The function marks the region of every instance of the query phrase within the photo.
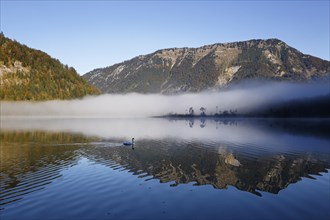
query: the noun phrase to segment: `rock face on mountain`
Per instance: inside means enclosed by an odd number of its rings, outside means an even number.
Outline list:
[[[1,32],[0,35],[0,100],[40,100],[63,99],[79,98],[86,95],[99,94],[100,92],[98,89],[88,84],[82,77],[78,75],[74,68],[64,65],[44,52],[30,48],[17,42],[5,37]]]
[[[163,93],[168,94],[180,92],[198,92],[204,90],[217,88],[249,78],[260,78],[278,80],[286,80],[303,81],[315,77],[322,76],[330,71],[330,62],[308,55],[303,54],[285,43],[277,39],[269,39],[267,40],[252,40],[240,42],[208,45],[197,48],[175,48],[159,50],[151,54],[136,57],[132,59],[109,67],[96,69],[88,73],[83,76],[88,82],[97,87],[104,93],[127,93],[131,92],[146,93]]]

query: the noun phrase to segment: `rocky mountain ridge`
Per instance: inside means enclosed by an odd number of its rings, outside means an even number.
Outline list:
[[[203,46],[198,48],[174,48],[159,50],[151,54],[139,56],[127,61],[104,68],[99,68],[87,73],[83,76],[89,83],[97,87],[104,93],[127,93],[131,92],[146,93],[162,93],[169,94],[183,92],[198,92],[203,90],[220,88],[247,78],[258,78],[276,80],[283,80],[304,81],[316,77],[322,76],[330,72],[330,62],[319,58],[304,54],[289,46],[281,40],[275,39],[269,39],[267,40],[253,40],[229,43],[221,43]]]

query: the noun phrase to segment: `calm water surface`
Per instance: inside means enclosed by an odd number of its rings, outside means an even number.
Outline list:
[[[224,120],[178,120],[156,119],[72,119],[22,118],[1,118],[1,127],[0,214],[1,220],[12,219],[329,219],[330,193],[329,173],[330,165],[330,120],[284,120],[246,119]],[[136,140],[134,147],[121,145],[123,141],[133,138]]]

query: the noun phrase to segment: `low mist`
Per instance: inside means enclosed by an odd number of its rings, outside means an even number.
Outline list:
[[[214,114],[216,111],[235,110],[239,113],[243,113],[265,107],[275,103],[285,102],[296,99],[315,97],[330,94],[329,79],[321,82],[303,83],[274,82],[264,81],[245,81],[230,88],[218,91],[207,91],[199,93],[175,95],[145,94],[136,94],[136,93],[120,95],[108,94],[86,97],[82,99],[65,101],[60,100],[37,102],[22,101],[18,102],[1,102],[1,116],[38,116],[61,117],[110,117],[114,118],[125,117],[145,117],[166,115],[170,113],[183,114],[187,113],[189,108],[192,107],[196,114],[200,114],[200,107],[206,108],[206,114]]]

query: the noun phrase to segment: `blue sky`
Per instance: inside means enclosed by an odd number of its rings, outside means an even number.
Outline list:
[[[30,47],[41,50],[58,59],[63,63],[74,67],[81,75],[95,68],[103,67],[127,60],[139,55],[151,53],[159,49],[175,47],[197,47],[208,44],[256,39],[279,38],[302,52],[329,60],[329,28],[329,0],[323,1],[185,1],[80,1],[19,1],[1,0],[1,31],[9,38],[14,39]]]

